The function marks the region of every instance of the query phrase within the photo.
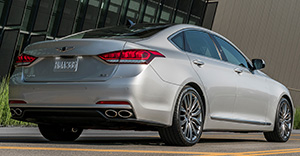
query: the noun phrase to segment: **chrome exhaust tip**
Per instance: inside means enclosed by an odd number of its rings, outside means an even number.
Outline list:
[[[120,110],[118,113],[118,115],[122,118],[129,118],[134,114],[130,112],[131,111],[125,110]]]
[[[117,117],[118,113],[114,110],[108,109],[110,110],[106,110],[105,113],[106,116],[112,118]]]
[[[71,128],[71,132],[75,133],[79,131],[78,130],[77,128]]]
[[[15,110],[15,114],[18,116],[21,116],[22,114],[22,110],[20,108],[16,108]]]
[[[16,115],[15,109],[11,108],[10,111],[11,115],[14,116]]]

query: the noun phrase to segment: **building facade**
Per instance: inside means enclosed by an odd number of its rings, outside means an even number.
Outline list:
[[[291,92],[294,103],[297,107],[300,107],[300,28],[300,17],[299,19],[300,11],[300,0],[222,0],[218,0],[218,6],[212,30],[217,32],[225,36],[237,45],[250,59],[255,58],[260,58],[264,59],[266,63],[266,68],[262,70],[271,77],[287,86]]]
[[[12,65],[17,55],[29,44],[34,42],[59,38],[79,31],[107,26],[124,25],[128,19],[136,23],[188,23],[203,26],[207,28],[211,28],[214,15],[216,8],[216,3],[211,3],[206,0],[0,0],[0,64],[0,77],[8,74]]]

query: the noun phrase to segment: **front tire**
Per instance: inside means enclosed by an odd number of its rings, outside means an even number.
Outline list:
[[[177,100],[176,106],[175,106],[172,126],[170,127],[160,129],[159,132],[161,139],[168,145],[191,146],[199,142],[202,133],[204,120],[204,109],[202,100],[200,96],[197,91],[193,88],[189,86],[185,86],[182,90]]]
[[[73,141],[77,139],[81,134],[83,130],[83,129],[78,128],[64,127],[57,126],[53,125],[49,125],[39,124],[38,126],[41,134],[48,140],[51,141]]]
[[[280,101],[277,109],[275,122],[274,129],[272,132],[264,132],[264,135],[267,141],[272,142],[287,142],[290,137],[292,129],[293,118],[292,109],[291,105],[287,99],[283,98]]]

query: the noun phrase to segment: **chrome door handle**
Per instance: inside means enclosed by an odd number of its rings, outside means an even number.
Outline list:
[[[202,61],[197,59],[192,61],[194,62],[193,63],[199,66],[206,64]]]
[[[240,68],[235,68],[234,71],[239,74],[243,72],[244,71]]]

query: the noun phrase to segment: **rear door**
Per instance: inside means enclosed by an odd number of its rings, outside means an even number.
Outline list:
[[[191,64],[193,68],[197,73],[200,79],[204,85],[206,94],[208,98],[207,100],[211,117],[226,118],[231,118],[233,113],[236,91],[237,76],[233,70],[233,66],[225,63],[221,60],[221,56],[209,35],[205,32],[200,31],[196,30],[188,30],[184,31],[184,35],[186,43],[185,47],[184,47],[190,60]]]

